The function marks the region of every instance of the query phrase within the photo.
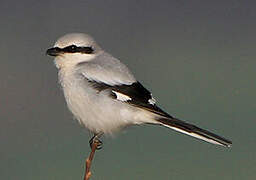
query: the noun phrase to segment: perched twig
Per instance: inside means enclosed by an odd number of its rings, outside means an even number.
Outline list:
[[[85,171],[84,180],[89,180],[89,179],[91,176],[91,171],[90,171],[92,160],[93,162],[94,155],[99,143],[96,141],[92,143],[91,151],[89,156],[86,160],[86,164]]]

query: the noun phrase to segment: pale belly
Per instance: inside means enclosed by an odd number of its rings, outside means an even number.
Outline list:
[[[97,93],[96,91],[91,88],[84,89],[79,87],[64,88],[64,93],[67,103],[68,107],[75,117],[80,123],[82,125],[94,133],[98,133],[101,132],[105,133],[110,134],[126,126],[133,124],[140,124],[135,120],[139,117],[136,117],[137,111],[135,108],[113,99],[105,94],[101,93]]]

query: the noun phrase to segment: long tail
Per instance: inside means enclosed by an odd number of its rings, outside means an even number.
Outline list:
[[[231,147],[232,143],[231,141],[215,134],[206,130],[200,128],[196,126],[185,122],[175,118],[166,118],[165,117],[157,119],[161,124],[162,125],[175,130],[177,131],[191,136],[205,141],[211,143],[224,146],[227,147]]]

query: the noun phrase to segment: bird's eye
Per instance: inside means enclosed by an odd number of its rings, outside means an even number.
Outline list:
[[[69,45],[71,46],[66,47],[63,49],[65,52],[74,53],[77,51],[77,46],[73,45]]]
[[[77,47],[75,45],[71,45],[70,48],[71,49],[75,49]]]

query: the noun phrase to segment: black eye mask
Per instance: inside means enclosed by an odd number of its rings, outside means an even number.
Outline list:
[[[75,53],[88,54],[92,54],[94,51],[95,50],[91,47],[78,47],[74,45],[70,45],[72,46],[68,46],[64,48],[62,48],[56,47],[48,49],[46,53],[47,54],[51,56],[58,56],[59,54],[66,53]]]
[[[60,50],[64,51],[62,52],[71,53],[77,53],[88,54],[92,54],[94,50],[92,47],[78,47],[74,45],[71,45],[66,47]]]

